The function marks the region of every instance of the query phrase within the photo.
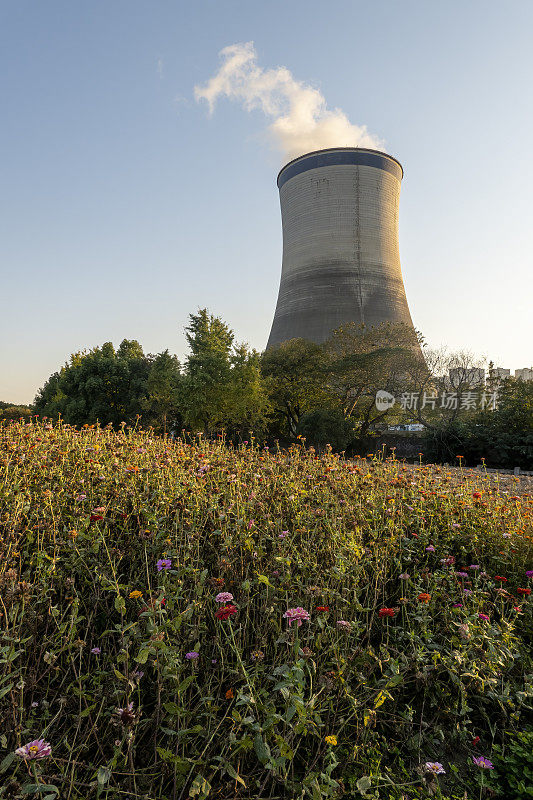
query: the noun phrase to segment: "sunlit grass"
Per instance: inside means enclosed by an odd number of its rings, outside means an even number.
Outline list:
[[[57,427],[44,423],[0,427],[1,599],[0,718],[6,721],[0,741],[6,756],[0,768],[0,797],[17,797],[29,783],[45,782],[51,798],[126,797],[151,798],[222,797],[358,797],[357,782],[367,777],[393,797],[424,797],[440,783],[454,797],[475,781],[471,755],[488,755],[507,729],[522,729],[532,698],[530,645],[532,622],[527,570],[533,569],[533,497],[506,494],[484,475],[421,466],[417,469],[371,456],[353,463],[329,453],[319,456],[299,445],[286,452],[273,452],[250,443],[234,450],[221,441],[164,441],[144,431]],[[16,747],[41,737],[51,744],[53,755],[31,763],[12,755]],[[429,760],[443,763],[447,774],[435,777],[418,768]],[[290,625],[283,614],[300,606],[311,619]],[[217,619],[215,613],[229,604],[238,609]],[[215,601],[220,591],[234,596],[223,605]],[[38,766],[31,780],[25,767]]]

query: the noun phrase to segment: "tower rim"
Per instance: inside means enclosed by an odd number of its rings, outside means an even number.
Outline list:
[[[291,176],[287,176],[280,184],[280,180],[287,169],[289,169],[299,162],[310,157],[318,157],[330,153],[335,154],[350,153],[363,155],[367,153],[370,157],[374,156],[378,159],[381,158],[387,160],[398,167],[400,171],[399,179],[403,179],[404,171],[401,162],[393,156],[383,151],[369,148],[355,147],[331,147],[310,151],[292,159],[283,166],[279,172],[276,180],[279,189]],[[326,165],[316,164],[316,166],[310,166],[306,169],[319,168]],[[380,167],[377,162],[371,166]],[[343,163],[339,161],[339,166]],[[352,165],[356,165],[355,161]]]

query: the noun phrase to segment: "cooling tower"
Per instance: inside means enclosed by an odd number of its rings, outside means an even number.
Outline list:
[[[350,322],[372,326],[387,322],[412,324],[404,288],[399,256],[398,227],[400,186],[403,173],[401,163],[383,152],[358,148],[332,148],[306,154],[288,163],[278,174],[283,232],[283,255],[281,279],[275,315],[267,347],[276,346],[289,339],[301,337],[321,344],[340,325]]]

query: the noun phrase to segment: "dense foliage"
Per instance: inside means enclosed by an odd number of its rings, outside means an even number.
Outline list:
[[[514,785],[515,777],[475,765],[512,751],[515,764],[525,759],[523,742],[531,741],[533,620],[530,593],[533,559],[533,498],[506,494],[486,477],[425,467],[416,469],[371,458],[350,463],[326,451],[320,457],[297,444],[285,453],[255,447],[253,440],[237,449],[218,442],[166,440],[141,431],[15,423],[0,427],[1,634],[0,649],[0,748],[0,797],[13,800],[33,794],[51,800],[225,798],[373,798],[405,800],[441,792],[449,798],[478,798],[481,779],[495,788]]]
[[[480,410],[476,413],[465,415],[461,418],[453,420],[451,424],[442,423],[429,429],[424,439],[424,452],[429,459],[437,461],[450,461],[460,454],[468,464],[475,465],[485,462],[488,466],[497,468],[518,467],[524,470],[533,470],[533,382],[508,379],[501,383],[498,392],[498,407],[494,410]]]

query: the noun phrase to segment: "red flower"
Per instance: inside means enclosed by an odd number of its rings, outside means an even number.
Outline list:
[[[474,492],[472,496],[473,496],[473,498],[477,499],[481,498],[481,493],[479,492]]]
[[[531,593],[531,589],[529,588],[519,588],[521,587],[517,588],[517,593],[519,594],[526,595],[530,595]]]
[[[391,608],[383,608],[379,610],[379,617],[383,618],[384,617],[394,617],[395,615],[395,609]]]
[[[500,576],[496,575],[498,576],[495,576],[495,580],[498,581],[503,582],[507,582],[508,579],[506,577]]]
[[[315,607],[316,611],[323,612],[328,612],[329,610],[329,606],[325,605],[327,606],[317,606]]]
[[[238,613],[238,609],[232,604],[219,608],[215,613],[215,617],[219,620],[224,621],[233,615]]]
[[[91,514],[90,516],[90,520],[91,522],[103,520],[103,516],[98,514]]]
[[[480,737],[479,736],[475,736],[471,743],[474,747],[475,746],[479,743],[480,739]]]

